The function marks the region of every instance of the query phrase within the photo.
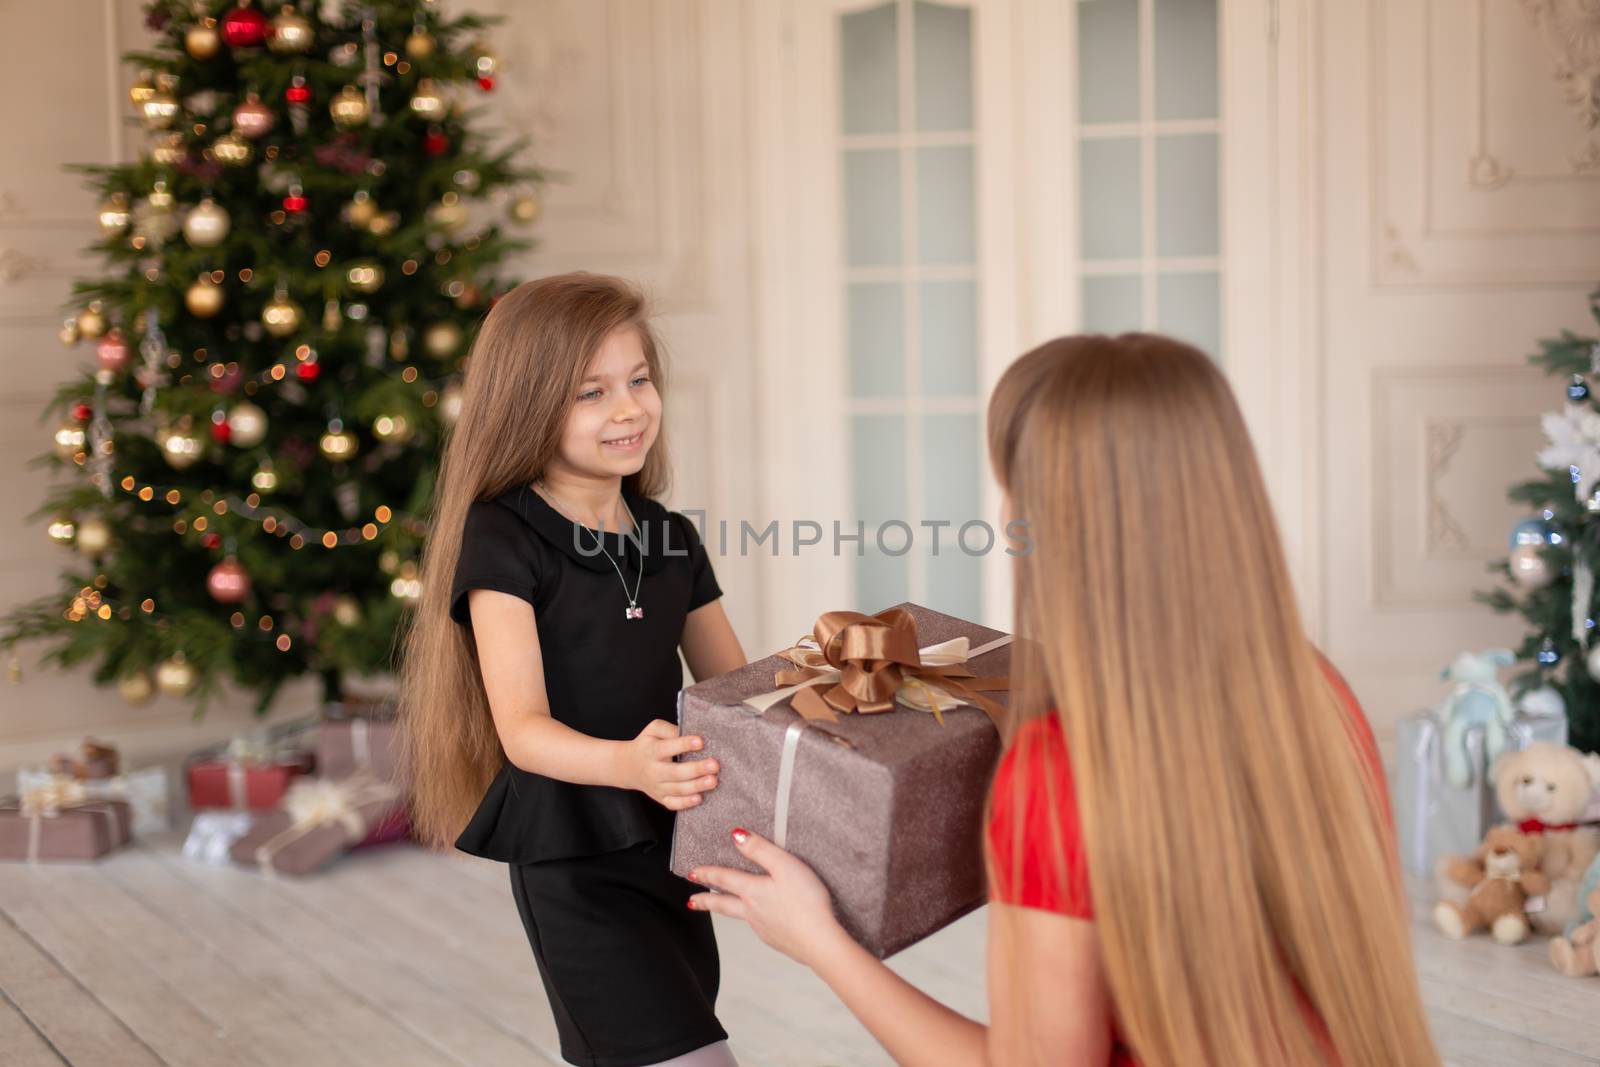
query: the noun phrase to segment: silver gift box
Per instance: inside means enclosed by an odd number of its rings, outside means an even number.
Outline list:
[[[1397,727],[1395,767],[1391,789],[1400,857],[1406,873],[1431,877],[1441,856],[1472,853],[1489,827],[1502,819],[1490,775],[1490,761],[1485,754],[1485,733],[1481,726],[1468,729],[1464,735],[1470,779],[1464,787],[1453,786],[1445,779],[1442,723],[1436,711],[1424,710],[1403,719]],[[1566,745],[1569,725],[1565,715],[1533,715],[1519,711],[1507,732],[1507,750],[1521,750],[1536,740]]]

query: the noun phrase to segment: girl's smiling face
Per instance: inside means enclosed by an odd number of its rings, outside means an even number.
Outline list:
[[[568,413],[561,442],[558,463],[581,476],[600,478],[627,476],[639,471],[660,430],[661,403],[638,332],[630,326],[617,328],[608,335],[592,359]]]

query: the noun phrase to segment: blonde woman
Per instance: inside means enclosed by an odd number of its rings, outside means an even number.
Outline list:
[[[1221,372],[1198,350],[1155,335],[1059,338],[1025,355],[1006,371],[989,405],[989,457],[1012,516],[1028,521],[1034,551],[1014,559],[1015,629],[1035,655],[1019,656],[1013,704],[1017,719],[990,798],[989,1026],[965,1018],[925,996],[850,941],[833,917],[827,891],[805,864],[758,836],[735,829],[739,849],[767,875],[705,867],[690,877],[715,891],[692,896],[691,906],[747,919],[763,940],[815,969],[901,1064],[1265,1067],[1289,1064],[1415,1067],[1437,1064],[1413,971],[1407,914],[1391,845],[1381,773],[1366,723],[1347,689],[1311,646],[1301,626],[1264,484],[1239,410]]]

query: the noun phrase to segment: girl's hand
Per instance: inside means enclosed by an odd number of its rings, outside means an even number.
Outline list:
[[[676,763],[674,756],[703,748],[703,740],[697,736],[680,737],[677,725],[658,719],[650,722],[634,740],[620,743],[617,784],[624,788],[639,790],[669,809],[676,811],[698,805],[701,800],[700,794],[716,786],[719,767],[715,759]]]
[[[849,939],[833,913],[829,891],[806,863],[764,838],[743,829],[734,829],[731,836],[742,855],[767,871],[763,876],[723,867],[699,867],[689,872],[689,880],[721,891],[694,894],[689,901],[689,907],[745,919],[763,942],[805,965],[814,967],[819,957],[842,938]]]

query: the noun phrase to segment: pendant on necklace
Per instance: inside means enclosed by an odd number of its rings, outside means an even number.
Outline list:
[[[635,619],[642,619],[644,614],[644,608],[637,606],[630,606],[625,609],[625,618],[630,620]]]

